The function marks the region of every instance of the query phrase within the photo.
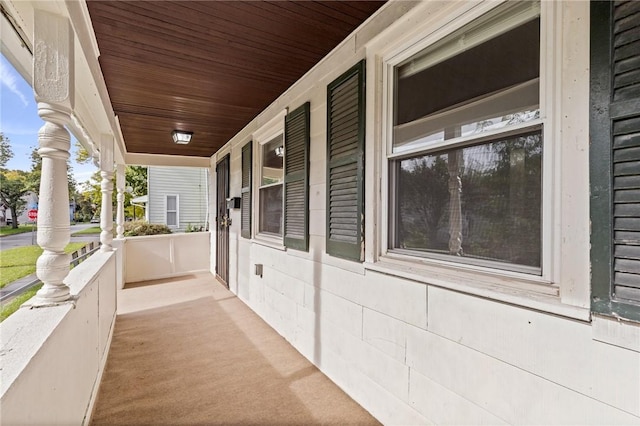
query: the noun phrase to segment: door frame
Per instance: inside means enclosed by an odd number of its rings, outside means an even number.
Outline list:
[[[226,154],[220,160],[216,162],[216,199],[215,203],[216,213],[215,221],[216,227],[216,259],[215,272],[216,278],[222,282],[228,289],[229,285],[229,227],[230,225],[229,212],[226,201],[229,197],[230,189],[229,181],[230,177],[230,154]],[[226,165],[226,175],[221,182],[220,175],[221,172],[220,167],[224,162]]]

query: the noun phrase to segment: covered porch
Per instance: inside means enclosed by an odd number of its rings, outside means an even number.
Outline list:
[[[24,306],[2,324],[2,422],[9,424],[241,424],[379,424],[373,417],[326,376],[208,271],[209,232],[196,233],[117,239],[112,252],[99,252],[71,271],[66,280],[72,296],[70,301],[42,308],[33,303]],[[168,256],[187,247],[205,256],[188,259]],[[125,283],[140,276],[163,278]],[[155,270],[151,265],[166,265]]]
[[[43,159],[38,244],[45,250],[36,267],[44,286],[32,303],[1,324],[0,424],[172,423],[331,423],[340,411],[340,423],[372,421],[353,401],[385,424],[640,424],[640,186],[639,51],[640,2],[508,1],[262,2],[24,1],[2,0],[2,49],[33,83],[39,114],[45,122],[37,138]],[[137,164],[209,168],[208,232],[130,238],[123,235],[123,167]],[[66,171],[71,132],[99,163],[102,180],[101,251],[69,273],[63,249],[69,238]],[[353,398],[340,400],[317,369]],[[631,70],[612,79],[620,54]],[[624,174],[626,183],[611,193],[616,167]],[[166,217],[180,213],[166,202]],[[515,243],[521,234],[532,244]]]
[[[300,354],[269,326],[210,274],[205,272],[168,279],[149,281],[127,285],[118,293],[119,307],[109,356],[92,419],[93,424],[194,424],[378,424],[373,418]]]
[[[38,134],[39,154],[43,157],[38,243],[45,250],[37,265],[37,274],[44,284],[41,292],[1,325],[0,422],[4,424],[32,424],[293,423],[373,424],[377,421],[245,305],[215,277],[228,280],[229,266],[218,272],[221,242],[208,232],[132,238],[124,237],[124,165],[206,167],[215,172],[214,153],[378,8],[384,2],[309,3],[309,8],[297,6],[300,18],[328,20],[318,28],[282,23],[282,34],[260,45],[260,36],[283,11],[279,4],[253,6],[260,23],[247,37],[253,45],[238,55],[237,46],[200,59],[209,61],[210,75],[205,79],[197,55],[184,59],[169,72],[157,63],[183,49],[208,49],[223,34],[236,39],[246,28],[215,20],[219,33],[201,41],[176,40],[176,31],[163,28],[168,40],[146,39],[150,46],[165,48],[154,58],[133,47],[136,30],[128,35],[112,29],[139,27],[143,18],[147,31],[174,13],[177,6],[190,9],[185,19],[201,16],[203,3],[164,3],[164,8],[149,2],[93,2],[77,1],[15,2],[2,0],[2,52],[33,87],[39,115],[46,122]],[[100,169],[102,197],[100,251],[69,273],[67,257],[62,250],[69,238],[66,169],[72,135],[80,142]],[[230,219],[212,207],[208,223],[215,231],[230,227]],[[190,146],[170,143],[173,130],[196,133]],[[244,71],[236,74],[239,59],[257,56],[274,68],[268,72],[254,60],[246,63]],[[212,189],[211,199],[219,198],[217,205],[225,205],[228,195]],[[308,46],[292,54],[292,43],[309,38]],[[154,69],[154,78],[143,80],[138,74]],[[233,12],[232,2],[220,2],[224,11]],[[112,36],[129,41],[114,48]],[[234,10],[236,20],[247,16],[242,10]],[[213,88],[226,89],[212,96]],[[222,240],[228,251],[229,236]]]

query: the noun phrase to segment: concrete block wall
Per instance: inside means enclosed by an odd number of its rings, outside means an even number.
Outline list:
[[[253,244],[252,262],[264,262],[263,277],[255,276],[240,286],[248,296],[244,300],[299,351],[385,424],[501,424],[524,423],[547,424],[640,424],[640,352],[595,341],[589,324],[369,271],[362,275],[314,262],[298,260],[297,268],[287,269],[287,253]],[[303,276],[315,274],[319,281]]]
[[[278,248],[257,238],[240,238],[240,211],[233,211],[230,233],[230,289],[305,356],[384,424],[640,424],[640,326],[624,324],[624,337],[607,343],[583,309],[588,296],[581,262],[575,261],[572,266],[560,265],[563,293],[553,310],[545,311],[544,297],[533,296],[512,304],[509,292],[494,284],[480,294],[465,291],[464,285],[474,278],[469,273],[448,289],[439,284],[443,277],[433,276],[411,279],[417,273],[393,274],[373,265],[346,261],[325,254],[326,198],[326,85],[366,55],[369,67],[375,65],[375,49],[383,48],[393,40],[416,41],[404,31],[410,26],[426,25],[438,13],[453,19],[475,7],[465,2],[425,3],[418,4],[392,3],[345,42],[228,143],[219,155],[231,154],[231,196],[240,194],[240,149],[260,127],[285,108],[293,109],[307,101],[311,101],[311,143],[309,191],[310,240],[308,253]],[[586,100],[583,82],[565,85],[562,94],[564,100]],[[375,146],[375,133],[367,135],[367,149],[373,159],[384,154],[384,148]],[[584,203],[561,212],[562,217],[589,215]],[[584,9],[572,20],[574,11],[585,6],[571,4],[566,6],[564,21],[582,20]],[[603,318],[601,330],[622,330],[623,325]],[[379,179],[374,167],[367,170],[367,186]],[[367,216],[367,229],[376,228],[376,214]],[[578,258],[588,251],[588,242],[582,241]],[[582,167],[587,166],[583,157],[569,155]],[[254,274],[256,264],[264,265],[262,277]],[[578,138],[573,148],[581,149],[586,142]],[[378,112],[367,110],[367,116],[376,119]],[[386,207],[377,205],[367,211],[377,212]],[[381,83],[368,78],[368,87]],[[376,71],[366,75],[381,78]],[[582,317],[570,316],[580,310]],[[562,247],[575,248],[565,241]]]

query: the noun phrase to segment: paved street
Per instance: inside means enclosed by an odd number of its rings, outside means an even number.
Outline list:
[[[37,245],[36,238],[36,232],[25,233],[1,237],[0,238],[0,250],[5,250],[11,248],[33,245]],[[99,241],[99,234],[91,234],[77,237],[71,237],[71,242],[90,241]],[[83,223],[84,224],[71,225],[71,233],[77,232],[84,229],[100,225]]]

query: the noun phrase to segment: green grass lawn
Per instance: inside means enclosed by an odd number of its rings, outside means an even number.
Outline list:
[[[100,234],[102,229],[98,226],[95,227],[92,227],[79,231],[73,233],[72,236],[77,236],[91,234]]]
[[[9,235],[13,235],[22,233],[31,232],[33,227],[34,229],[35,227],[36,226],[29,224],[22,224],[24,225],[19,225],[17,229],[16,227],[15,229],[10,226],[4,226],[0,227],[0,237]]]
[[[18,279],[35,272],[36,268],[36,261],[42,252],[42,249],[38,246],[27,246],[3,250],[0,253],[0,289],[8,284]],[[82,242],[68,244],[64,251],[67,253],[71,253],[83,247],[86,243]]]
[[[33,297],[36,293],[42,286],[41,283],[18,296],[12,300],[8,303],[2,305],[0,309],[0,322],[4,321],[8,317],[13,313],[19,309],[22,304]]]

